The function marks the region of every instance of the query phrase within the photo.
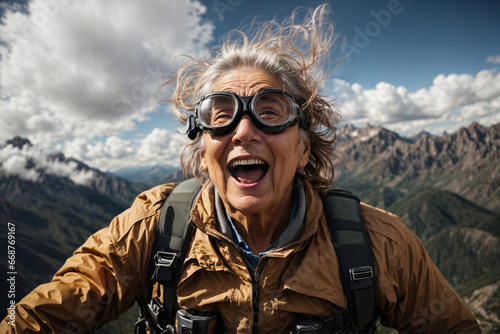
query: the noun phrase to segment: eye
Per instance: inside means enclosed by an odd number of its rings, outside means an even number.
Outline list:
[[[285,96],[278,94],[267,94],[262,96],[256,101],[255,105],[256,111],[259,116],[265,123],[272,124],[280,124],[285,122],[288,120],[291,108],[290,104],[288,100]]]
[[[274,119],[281,118],[282,113],[274,109],[270,108],[266,108],[259,111],[259,114],[260,118],[265,119]]]
[[[227,110],[223,110],[214,109],[212,112],[211,122],[212,126],[218,126],[223,125],[231,120],[232,116],[232,113]]]
[[[214,127],[226,125],[233,118],[235,111],[235,103],[233,99],[229,97],[225,96],[212,96],[204,101],[201,111],[203,114],[203,118],[208,125]]]

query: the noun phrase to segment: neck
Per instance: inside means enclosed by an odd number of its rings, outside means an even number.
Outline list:
[[[276,242],[288,225],[294,205],[294,201],[292,192],[281,201],[281,205],[273,209],[261,213],[246,215],[225,205],[227,212],[240,236],[244,239],[246,243],[252,250],[254,254],[258,254],[265,250],[272,244]]]

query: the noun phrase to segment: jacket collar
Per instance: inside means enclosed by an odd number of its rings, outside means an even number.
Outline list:
[[[226,238],[231,239],[226,233],[222,233],[226,230],[217,225],[216,193],[215,188],[211,181],[207,181],[203,186],[194,204],[191,212],[191,216],[196,226],[204,233],[213,233],[226,236]],[[299,243],[304,241],[313,235],[317,231],[319,222],[323,209],[321,198],[318,194],[307,181],[298,181],[302,184],[298,186],[303,192],[306,202],[300,205],[298,215],[303,215],[304,224],[301,232],[298,236],[294,236],[287,238],[286,243]],[[280,243],[280,247],[285,245]]]

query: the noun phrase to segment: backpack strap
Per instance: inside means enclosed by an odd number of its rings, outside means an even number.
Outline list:
[[[349,310],[358,329],[368,329],[373,326],[376,320],[374,286],[374,262],[370,239],[362,219],[358,198],[350,193],[336,190],[329,190],[323,198],[324,208],[333,243],[339,260],[343,287],[347,297]]]
[[[168,333],[173,320],[173,311],[177,286],[189,242],[188,238],[192,229],[190,222],[190,210],[198,192],[201,188],[201,184],[194,178],[182,182],[172,189],[161,209],[148,269],[149,290],[151,295],[153,283],[158,281],[163,287],[163,297],[151,299],[147,305],[140,304],[141,312],[141,317],[136,324],[136,333],[142,333],[142,329],[146,326],[153,333]],[[138,326],[142,328],[137,330]]]

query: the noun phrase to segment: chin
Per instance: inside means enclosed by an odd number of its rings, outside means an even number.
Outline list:
[[[249,195],[244,196],[239,196],[236,198],[229,198],[229,204],[235,209],[239,211],[244,214],[262,213],[266,206],[266,201],[264,199]]]

